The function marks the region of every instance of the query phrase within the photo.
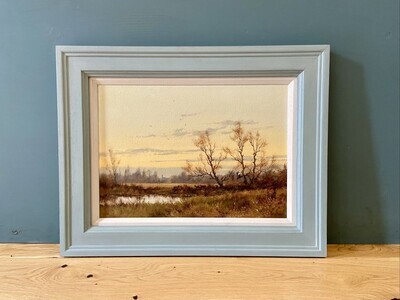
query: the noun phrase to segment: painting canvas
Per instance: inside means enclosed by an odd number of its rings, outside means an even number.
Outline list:
[[[154,79],[147,80],[105,80],[96,86],[96,94],[98,137],[97,145],[98,197],[99,218],[283,218],[287,217],[288,130],[290,101],[288,85],[259,79],[251,80],[244,78],[174,78]]]

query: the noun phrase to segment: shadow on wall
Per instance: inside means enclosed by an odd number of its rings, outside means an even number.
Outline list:
[[[379,183],[377,163],[375,157],[371,126],[369,102],[367,96],[362,66],[339,55],[331,53],[330,93],[329,133],[328,160],[328,243],[362,243],[366,241],[370,243],[381,242],[385,232],[382,213],[380,205],[382,199]]]

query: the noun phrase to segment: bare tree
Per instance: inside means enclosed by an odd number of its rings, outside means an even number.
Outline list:
[[[131,174],[130,166],[128,165],[127,165],[124,171],[124,173],[123,180],[125,184],[127,184],[129,180],[129,178]]]
[[[248,134],[248,140],[251,147],[252,157],[251,164],[249,170],[249,183],[252,185],[256,183],[259,178],[267,169],[270,163],[266,155],[265,150],[267,143],[260,135],[258,131],[254,133],[250,131]]]
[[[240,171],[244,184],[250,186],[255,184],[260,179],[261,175],[270,170],[275,163],[275,159],[268,159],[265,151],[268,143],[263,139],[258,131],[245,131],[240,122],[236,122],[232,130],[231,140],[234,142],[234,148],[224,147],[224,152],[237,162],[236,168]]]
[[[119,173],[118,175],[118,169],[120,162],[120,160],[116,158],[116,157],[112,149],[109,149],[108,152],[107,168],[109,172],[112,178],[114,186],[115,184],[116,186]]]
[[[215,152],[216,148],[216,144],[211,141],[210,134],[207,130],[194,141],[194,145],[201,151],[199,158],[200,163],[198,165],[194,165],[189,162],[186,162],[186,166],[183,167],[183,170],[188,173],[188,175],[195,177],[208,177],[212,179],[217,183],[219,187],[222,187],[225,179],[224,177],[219,175],[218,171],[222,169],[221,163],[226,159],[226,154],[223,152],[219,153],[217,158]]]
[[[224,147],[224,152],[237,162],[239,170],[243,179],[245,185],[249,184],[248,174],[249,170],[248,171],[249,166],[246,163],[245,158],[245,154],[244,152],[246,144],[249,140],[249,134],[245,132],[240,122],[236,122],[232,130],[231,140],[235,143],[235,147],[236,148],[232,149],[228,147]]]

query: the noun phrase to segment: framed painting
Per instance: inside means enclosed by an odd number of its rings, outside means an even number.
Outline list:
[[[329,45],[303,46],[189,47],[111,47],[57,46],[57,70],[59,129],[60,209],[60,242],[62,256],[326,256],[326,200]]]

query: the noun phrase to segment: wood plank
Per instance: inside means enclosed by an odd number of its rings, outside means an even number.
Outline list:
[[[213,257],[201,258],[197,257],[91,258],[61,258],[58,254],[58,245],[0,244],[0,299],[131,299],[137,295],[139,299],[301,299],[385,299],[400,298],[399,259],[400,245],[329,245],[328,250],[328,258],[323,259],[303,258],[257,258]]]
[[[60,258],[59,251],[59,244],[31,244],[9,243],[0,244],[0,259],[13,257],[16,258]]]

